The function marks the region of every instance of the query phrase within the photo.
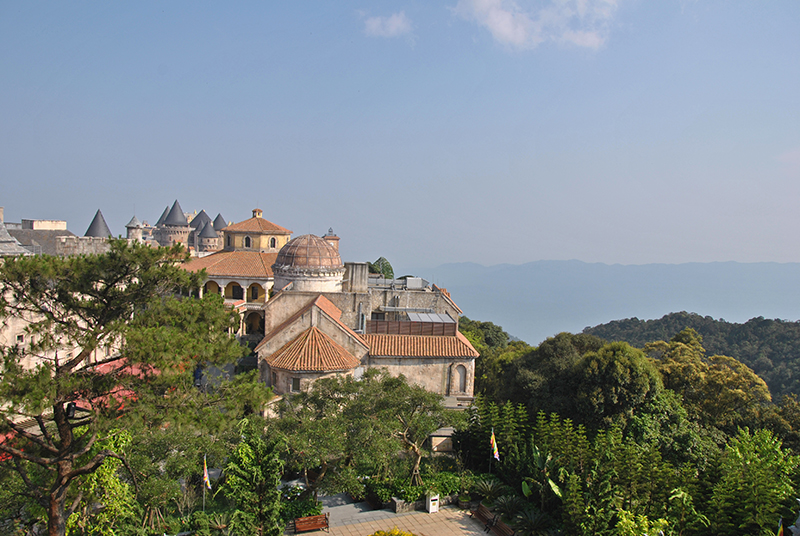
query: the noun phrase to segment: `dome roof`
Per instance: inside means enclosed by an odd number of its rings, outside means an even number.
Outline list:
[[[274,267],[279,269],[298,270],[306,271],[319,269],[325,271],[332,269],[339,269],[343,267],[342,260],[336,249],[323,239],[317,236],[309,234],[296,237],[283,246],[278,254]]]

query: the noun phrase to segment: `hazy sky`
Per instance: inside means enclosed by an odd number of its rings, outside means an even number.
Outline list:
[[[177,198],[186,211],[201,210],[239,222],[260,206],[267,218],[300,234],[337,231],[345,260],[373,260],[383,254],[399,269],[463,261],[491,264],[565,259],[624,264],[724,261],[800,261],[800,1],[484,0],[361,2],[24,2],[0,0],[0,201],[9,222],[23,218],[66,219],[71,231],[82,235],[99,207],[116,235],[133,215],[152,222]]]

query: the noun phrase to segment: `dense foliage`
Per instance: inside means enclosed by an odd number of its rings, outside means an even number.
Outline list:
[[[692,328],[702,336],[703,344],[710,354],[730,356],[748,366],[766,382],[772,394],[776,399],[789,394],[800,394],[800,322],[754,318],[743,324],[731,323],[722,319],[716,320],[708,316],[704,317],[693,313],[680,312],[669,314],[659,319],[645,321],[635,318],[619,320],[585,329],[584,333],[596,336],[609,341],[624,341],[636,347],[642,347],[649,342],[661,340],[667,341],[686,328]]]
[[[227,374],[243,350],[229,334],[239,320],[217,297],[191,298],[201,278],[176,268],[184,254],[178,249],[148,249],[117,241],[108,255],[62,259],[42,257],[11,260],[0,266],[2,315],[27,319],[33,343],[2,348],[0,391],[4,459],[0,461],[0,533],[22,535],[46,519],[50,534],[138,536],[192,531],[195,535],[281,534],[292,518],[320,513],[319,493],[346,493],[380,507],[393,498],[413,502],[430,492],[479,499],[520,536],[560,534],[619,536],[654,534],[697,536],[774,533],[779,517],[791,519],[800,487],[800,402],[795,396],[772,397],[768,384],[745,362],[708,345],[700,329],[683,326],[660,337],[614,341],[611,335],[559,333],[535,348],[514,340],[495,323],[461,319],[460,329],[482,355],[476,361],[476,395],[473,406],[463,413],[444,410],[442,397],[384,372],[369,369],[361,378],[334,377],[318,380],[309,390],[287,396],[260,415],[269,395],[253,373]],[[429,436],[442,425],[454,426],[455,456],[432,455]],[[39,367],[26,368],[22,359],[33,351],[42,357]],[[302,478],[305,485],[280,487],[281,477]],[[203,476],[204,458],[214,470],[209,490]],[[499,460],[492,456],[491,437],[499,448]],[[98,349],[106,349],[99,363],[91,363]],[[74,415],[68,403],[79,403]]]
[[[467,425],[458,429],[453,442],[467,469],[477,472],[492,471],[499,480],[482,480],[473,488],[521,534],[546,534],[558,529],[570,534],[593,535],[652,534],[661,531],[666,535],[773,534],[780,516],[791,518],[800,480],[797,475],[800,423],[797,398],[785,397],[774,403],[766,383],[750,367],[732,357],[707,353],[702,335],[684,327],[665,340],[648,340],[636,345],[625,342],[609,342],[591,333],[562,333],[499,364],[496,355],[503,353],[502,344],[486,345],[485,341],[499,332],[494,324],[469,321],[463,328],[466,336],[488,349],[488,359],[477,366],[491,376],[482,381]],[[488,440],[494,431],[501,459],[493,460]]]

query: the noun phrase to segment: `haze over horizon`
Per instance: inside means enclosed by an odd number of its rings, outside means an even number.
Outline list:
[[[386,256],[400,273],[407,267],[470,261],[486,266],[566,259],[613,264],[712,262],[800,262],[800,31],[800,2],[581,0],[454,0],[439,2],[236,3],[0,3],[0,206],[5,206],[5,219],[66,219],[71,231],[82,235],[98,207],[116,235],[133,215],[152,222],[177,198],[185,211],[221,212],[228,221],[244,221],[257,206],[268,219],[299,234],[322,234],[331,226],[340,237],[343,259],[361,261]]]

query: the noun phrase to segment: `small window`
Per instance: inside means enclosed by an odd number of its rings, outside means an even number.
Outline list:
[[[248,236],[247,235],[244,239],[244,247],[246,248],[250,248],[251,246],[251,238]]]
[[[277,243],[276,239],[273,237],[271,237],[269,242],[270,248],[275,248]]]
[[[227,245],[229,248],[232,244],[232,239],[231,235],[227,235]]]
[[[277,384],[277,375],[274,371],[271,375],[271,379],[272,381],[271,385],[274,386]]]
[[[292,389],[290,389],[294,392],[299,392],[300,390],[300,378],[292,378]]]
[[[24,335],[22,334],[20,334],[16,336],[17,343],[23,343],[24,341]]]
[[[258,287],[257,286],[253,286],[252,288],[251,286],[251,300],[255,300],[258,299],[259,295]]]

